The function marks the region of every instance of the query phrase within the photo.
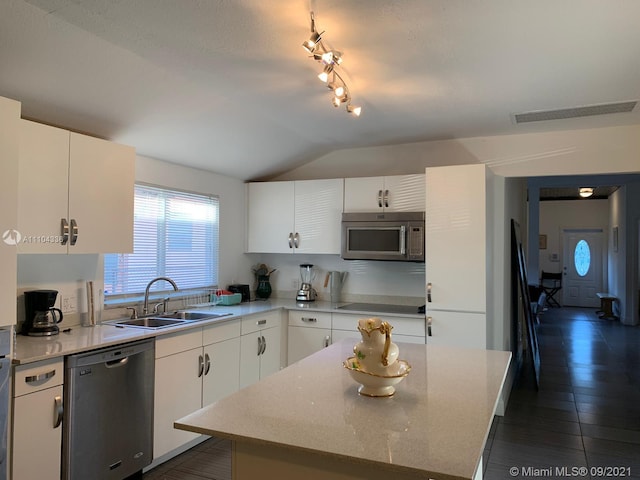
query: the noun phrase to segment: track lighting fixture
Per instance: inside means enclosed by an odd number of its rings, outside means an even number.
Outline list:
[[[348,88],[342,77],[336,72],[336,68],[342,63],[342,53],[334,50],[329,50],[325,48],[321,38],[324,32],[318,33],[315,26],[314,12],[311,12],[311,34],[308,40],[303,42],[303,46],[307,52],[311,54],[311,58],[323,65],[323,68],[318,77],[322,82],[327,83],[328,88],[332,90],[334,94],[331,101],[336,108],[345,103],[347,112],[359,117],[362,109],[362,107],[351,105],[351,96]]]

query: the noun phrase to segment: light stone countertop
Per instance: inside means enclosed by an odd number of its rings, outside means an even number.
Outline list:
[[[358,385],[341,363],[353,353],[353,341],[343,340],[308,357],[236,393],[175,422],[176,428],[242,441],[314,453],[325,456],[368,463],[378,467],[435,479],[473,479],[479,465],[511,356],[509,352],[399,343],[400,357],[412,365],[411,373],[396,387],[396,393],[392,397],[374,398],[360,396],[357,392]]]
[[[62,332],[66,327],[60,323],[61,333],[50,337],[31,337],[18,334],[15,338],[12,361],[14,365],[24,364],[56,357],[68,355],[146,338],[151,338],[179,331],[202,327],[216,323],[231,321],[240,317],[278,309],[336,312],[379,316],[383,314],[372,312],[360,312],[337,310],[336,305],[329,302],[314,302],[302,303],[291,300],[273,298],[266,301],[253,301],[231,306],[225,306],[221,305],[187,310],[192,311],[211,311],[217,313],[231,313],[231,315],[217,319],[191,322],[186,324],[153,330],[134,328],[122,328],[104,323],[92,327],[74,326],[67,332]],[[424,315],[401,315],[413,317],[417,319],[424,319]],[[399,315],[385,313],[385,318]]]

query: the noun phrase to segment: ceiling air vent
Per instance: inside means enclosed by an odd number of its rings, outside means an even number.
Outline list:
[[[563,119],[618,113],[627,113],[632,111],[639,101],[629,101],[627,102],[613,103],[597,105],[585,106],[554,110],[526,112],[513,115],[516,124],[522,123]]]

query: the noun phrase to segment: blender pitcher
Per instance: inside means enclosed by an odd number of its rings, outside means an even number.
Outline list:
[[[316,297],[316,292],[312,285],[312,281],[314,280],[316,272],[313,268],[313,264],[301,264],[300,269],[301,283],[300,288],[297,293],[296,300],[305,302],[314,301]]]

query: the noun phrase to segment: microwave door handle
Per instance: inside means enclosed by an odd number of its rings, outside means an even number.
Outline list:
[[[402,225],[401,227],[400,225],[400,254],[402,255],[406,255],[406,226]]]

